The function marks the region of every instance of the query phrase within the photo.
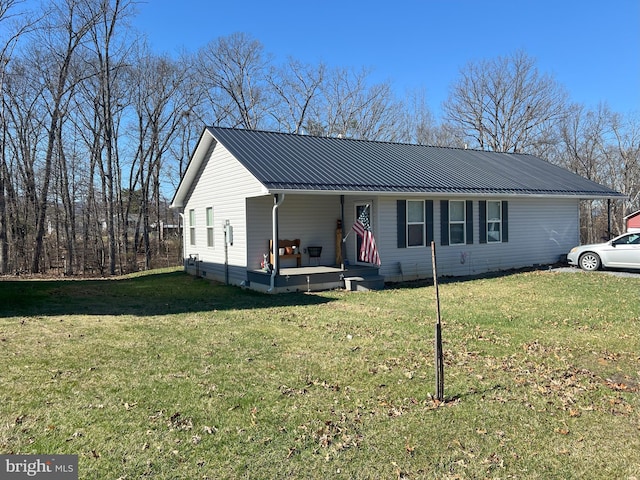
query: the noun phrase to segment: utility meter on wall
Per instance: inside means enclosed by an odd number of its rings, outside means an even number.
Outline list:
[[[233,228],[230,224],[230,220],[226,220],[224,227],[225,239],[227,244],[229,245],[233,245]]]

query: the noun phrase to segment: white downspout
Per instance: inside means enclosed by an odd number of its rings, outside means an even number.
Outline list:
[[[183,268],[186,272],[185,256],[186,252],[186,237],[185,220],[184,207],[183,206],[179,212],[178,210],[179,218],[179,223],[178,228],[180,231],[180,222],[182,222],[182,238],[181,253],[183,264]]]
[[[278,208],[283,203],[285,196],[284,192],[281,194],[276,196],[277,200],[274,204],[272,211],[272,253],[271,251],[274,261],[274,266],[273,264],[270,280],[270,287],[267,292],[273,291],[275,284],[275,280],[279,267],[278,242]]]

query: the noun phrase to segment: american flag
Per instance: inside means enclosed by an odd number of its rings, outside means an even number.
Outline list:
[[[380,267],[381,263],[376,243],[371,228],[367,212],[367,208],[364,208],[359,217],[354,224],[352,228],[356,233],[356,234],[362,238],[361,248],[359,254],[359,260],[363,262],[375,264]]]

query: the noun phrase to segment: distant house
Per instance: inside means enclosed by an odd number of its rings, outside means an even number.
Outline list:
[[[235,129],[209,127],[204,130],[170,206],[183,213],[185,269],[194,274],[270,292],[312,290],[345,286],[354,290],[373,278],[371,285],[432,276],[430,242],[436,241],[439,275],[457,276],[554,263],[579,242],[579,200],[584,199],[618,199],[623,195],[528,154],[514,154]],[[369,224],[382,262],[380,266],[359,259],[361,237],[350,229],[359,217]]]
[[[637,211],[624,217],[624,221],[626,226],[626,232],[640,232],[640,211]]]

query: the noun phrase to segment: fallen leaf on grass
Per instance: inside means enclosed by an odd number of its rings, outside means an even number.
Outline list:
[[[71,437],[67,438],[66,441],[69,442],[73,440],[75,438],[82,437],[84,436],[82,432],[77,431],[73,433]]]
[[[615,391],[626,391],[631,390],[627,384],[623,383],[616,383],[610,380],[606,380],[606,386]]]
[[[492,453],[489,457],[483,460],[482,463],[486,465],[498,466],[499,467],[504,468],[504,462],[496,453]]]

